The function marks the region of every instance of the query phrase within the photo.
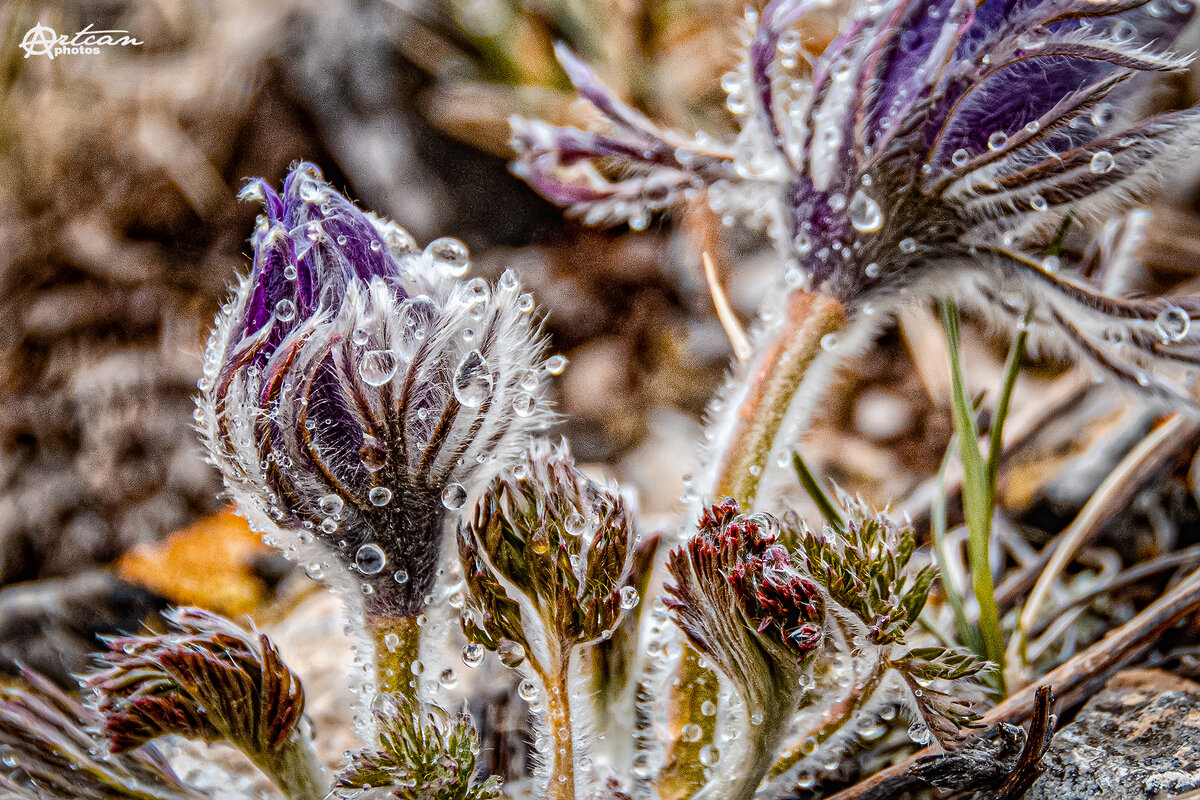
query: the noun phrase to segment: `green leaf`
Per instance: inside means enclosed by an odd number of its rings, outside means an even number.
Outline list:
[[[980,608],[979,629],[984,651],[988,659],[1000,666],[995,675],[996,687],[1000,694],[1005,694],[1004,677],[1004,645],[996,604],[989,557],[994,496],[989,479],[991,471],[980,452],[978,428],[966,395],[960,359],[961,346],[958,309],[953,300],[945,298],[939,301],[939,307],[950,350],[953,396],[952,411],[963,470],[963,503],[968,531],[968,551],[973,591]]]
[[[818,481],[802,458],[798,450],[792,450],[792,460],[794,469],[802,486],[816,505],[824,518],[840,535],[845,533],[845,524],[841,514],[837,507],[821,487]]]

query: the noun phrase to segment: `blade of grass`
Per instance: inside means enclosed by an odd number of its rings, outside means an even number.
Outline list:
[[[945,298],[939,301],[939,308],[950,351],[953,398],[952,406],[954,427],[958,437],[963,473],[963,506],[968,528],[968,553],[973,593],[980,607],[979,631],[984,653],[997,667],[992,679],[1000,695],[1006,694],[1004,675],[1005,650],[995,601],[994,588],[990,565],[990,546],[992,515],[992,495],[988,488],[989,471],[980,451],[978,429],[965,391],[960,358],[961,345],[957,305],[952,300]]]
[[[1002,457],[1003,441],[1003,430],[1008,415],[1011,399],[1022,361],[1024,357],[1030,319],[1028,311],[1023,318],[1009,351],[1004,369],[1004,377],[990,433],[987,463],[988,474],[989,504],[994,507],[999,465]]]
[[[818,481],[802,458],[798,450],[792,450],[792,460],[794,469],[802,486],[813,501],[824,518],[840,535],[845,533],[844,521],[840,512],[837,507],[821,487]]]
[[[976,631],[967,621],[963,599],[947,572],[946,566],[949,562],[946,546],[947,520],[945,482],[946,471],[957,443],[956,435],[952,440],[947,450],[938,474],[937,489],[933,499],[931,514],[931,525],[935,551],[939,567],[939,579],[948,603],[952,609],[956,631],[960,643],[980,655],[984,656]]]

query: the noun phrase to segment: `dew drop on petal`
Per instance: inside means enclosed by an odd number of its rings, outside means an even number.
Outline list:
[[[373,487],[368,494],[368,498],[371,503],[376,506],[385,506],[392,500],[392,491],[385,487]]]
[[[873,233],[879,230],[883,225],[884,219],[883,214],[878,203],[868,195],[860,189],[855,193],[850,206],[849,213],[851,222],[855,229],[863,233]]]
[[[493,380],[487,363],[478,350],[472,350],[463,357],[456,369],[453,380],[454,394],[457,400],[465,406],[474,408],[479,406],[492,394]]]
[[[518,693],[521,698],[527,702],[532,702],[538,698],[538,687],[533,681],[528,679],[521,682],[518,688]]]
[[[344,507],[344,502],[340,496],[330,493],[319,498],[318,503],[320,509],[326,516],[335,516],[341,512]]]
[[[449,483],[443,490],[441,496],[441,501],[444,507],[450,510],[456,510],[460,509],[465,505],[467,498],[467,491],[460,483]]]
[[[366,575],[374,575],[380,573],[386,565],[387,558],[382,548],[372,542],[361,546],[355,554],[355,566],[360,573]]]
[[[989,149],[993,151],[998,151],[1002,149],[1007,145],[1008,137],[1006,133],[1002,131],[994,131],[989,137],[987,143]]]
[[[701,706],[701,713],[705,716],[712,716],[716,714],[716,705],[710,700],[705,700]]]
[[[372,386],[379,386],[391,380],[396,374],[399,362],[394,352],[390,350],[373,350],[364,354],[359,366],[359,372],[364,382]]]
[[[1184,339],[1189,333],[1191,321],[1189,316],[1185,310],[1177,306],[1172,306],[1160,312],[1155,319],[1156,330],[1162,340],[1168,343],[1178,342]]]
[[[620,592],[620,605],[622,609],[629,610],[635,607],[640,600],[640,596],[636,588],[632,586],[624,586]]]
[[[1090,163],[1090,172],[1097,174],[1104,174],[1113,170],[1115,166],[1115,160],[1111,153],[1107,151],[1099,151],[1092,156]]]
[[[951,160],[954,165],[960,167],[966,164],[969,160],[969,152],[965,149],[961,148],[953,152]]]
[[[307,577],[313,580],[321,580],[324,576],[324,568],[320,562],[314,561],[306,565],[304,570]]]
[[[711,767],[716,765],[720,759],[720,752],[716,747],[710,744],[702,747],[699,753],[699,761],[705,766]]]
[[[457,675],[453,668],[447,668],[440,673],[438,681],[439,686],[444,689],[452,689],[457,685],[458,681]]]
[[[278,301],[275,306],[275,315],[278,320],[282,322],[288,322],[296,318],[296,307],[294,302],[286,298]]]
[[[469,269],[469,253],[464,244],[456,239],[449,237],[443,237],[430,242],[423,251],[431,260],[433,264],[452,276],[459,277],[466,274]]]

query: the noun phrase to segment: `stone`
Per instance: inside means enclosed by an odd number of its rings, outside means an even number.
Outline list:
[[[1175,797],[1200,788],[1200,684],[1160,670],[1127,670],[1116,675],[1083,708],[1073,722],[1055,736],[1043,761],[1045,771],[1025,795],[1026,800],[1140,800]]]

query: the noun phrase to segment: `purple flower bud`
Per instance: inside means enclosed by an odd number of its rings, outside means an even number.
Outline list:
[[[207,352],[198,417],[212,456],[244,514],[267,535],[291,534],[288,554],[304,560],[311,575],[325,574],[366,594],[379,616],[415,616],[434,580],[445,514],[462,506],[470,489],[504,465],[551,416],[544,396],[543,341],[530,298],[508,272],[494,286],[481,279],[463,280],[470,260],[463,244],[444,238],[419,251],[410,235],[391,222],[362,212],[328,185],[312,165],[300,164],[288,177],[280,196],[262,181],[252,181],[242,195],[263,201],[265,211],[254,234],[254,267],[217,319]]]

